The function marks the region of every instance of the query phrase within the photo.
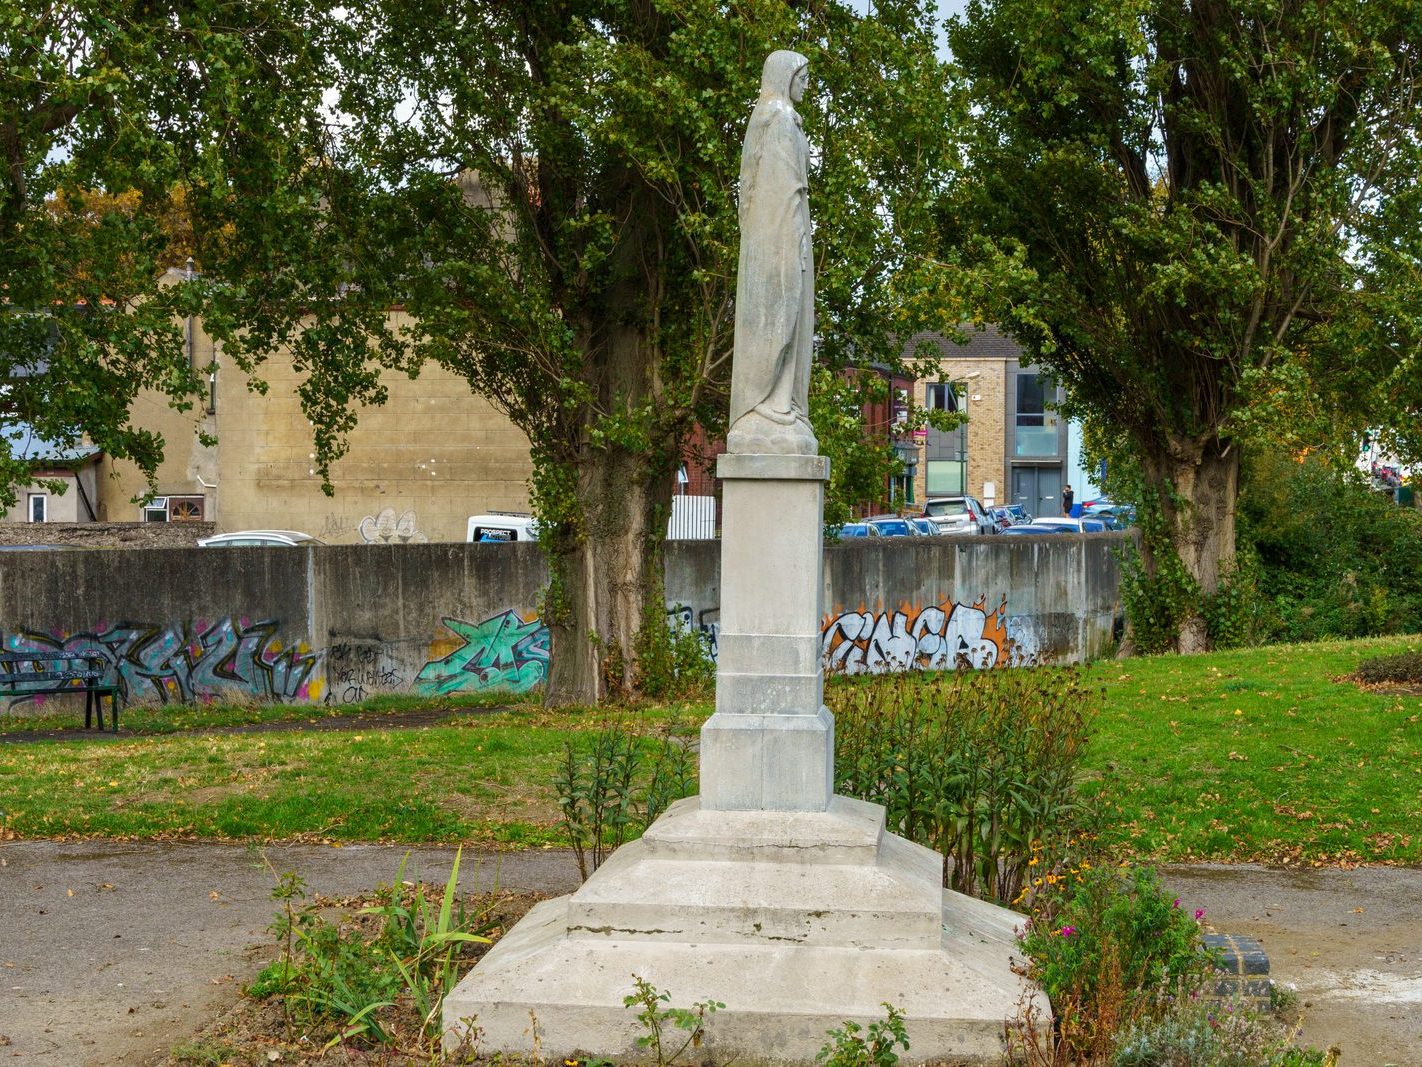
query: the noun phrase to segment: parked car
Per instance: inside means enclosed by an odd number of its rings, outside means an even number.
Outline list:
[[[839,539],[865,538],[882,536],[870,523],[860,522],[845,524],[839,528]]]
[[[1007,507],[1003,506],[989,508],[989,513],[997,527],[999,533],[1020,521]]]
[[[937,525],[933,520],[922,517],[916,517],[909,520],[922,536],[938,536],[940,531]]]
[[[1135,518],[1135,510],[1133,506],[1128,504],[1116,504],[1109,501],[1099,501],[1088,505],[1084,508],[1083,515],[1087,517],[1103,519],[1111,529],[1124,529],[1134,524]]]
[[[491,543],[502,543],[522,541],[536,541],[538,537],[537,522],[532,516],[522,513],[495,512],[481,515],[469,516],[467,523],[466,542]]]
[[[1041,524],[1034,522],[1015,524],[1002,531],[1003,535],[1021,536],[1028,535],[1052,535],[1066,533],[1071,531],[1063,527],[1052,525]]]
[[[302,532],[287,530],[250,530],[221,534],[197,540],[197,546],[202,547],[261,547],[294,546],[309,544],[318,545],[325,544],[320,539]]]
[[[971,495],[964,494],[929,498],[925,506],[924,516],[935,522],[942,534],[987,534],[996,532],[996,525],[981,502]]]
[[[1100,519],[1087,517],[1082,518],[1060,517],[1041,517],[1035,520],[1034,525],[1051,527],[1063,532],[1080,533],[1105,532],[1107,527],[1104,521]]]
[[[879,535],[888,537],[897,536],[920,536],[919,532],[910,521],[902,517],[890,515],[872,516],[865,520],[866,524],[876,529]]]
[[[1025,507],[1020,504],[1010,504],[1002,506],[1008,513],[1012,515],[1014,524],[1026,523],[1030,523],[1034,521],[1033,517],[1025,511]]]

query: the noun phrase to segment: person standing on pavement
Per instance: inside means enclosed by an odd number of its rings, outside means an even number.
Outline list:
[[[1062,496],[1063,508],[1063,515],[1069,516],[1071,514],[1074,501],[1074,493],[1070,485],[1066,485],[1063,490]]]

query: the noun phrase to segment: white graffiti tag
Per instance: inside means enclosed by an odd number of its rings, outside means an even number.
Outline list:
[[[980,669],[990,668],[1001,662],[1021,662],[1024,653],[1008,637],[1003,621],[1005,605],[990,614],[980,605],[947,604],[943,606],[931,606],[914,613],[902,610],[890,612],[850,611],[832,618],[822,630],[822,659],[826,672],[837,671],[850,674],[953,669],[961,663]],[[995,624],[989,632],[989,619]]]

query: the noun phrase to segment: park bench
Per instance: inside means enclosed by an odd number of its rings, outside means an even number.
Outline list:
[[[104,729],[103,694],[109,695],[113,731],[117,734],[120,705],[119,686],[105,681],[108,665],[104,656],[92,653],[72,652],[56,649],[30,652],[0,652],[0,691],[9,690],[11,696],[22,696],[84,692],[86,696],[85,715],[85,728],[89,729],[96,715],[99,730]]]

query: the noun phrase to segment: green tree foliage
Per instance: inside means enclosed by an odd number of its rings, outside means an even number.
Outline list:
[[[271,81],[264,68],[279,66],[291,51],[278,30],[281,5],[265,0],[196,0],[182,3],[48,2],[9,0],[0,7],[0,373],[6,384],[0,403],[0,430],[28,422],[41,436],[69,446],[86,437],[112,456],[132,459],[151,478],[162,455],[162,439],[129,421],[129,407],[140,390],[156,389],[184,410],[203,389],[202,369],[188,366],[181,317],[198,310],[196,286],[165,284],[163,268],[181,265],[189,249],[174,244],[184,229],[180,189],[198,171],[220,165],[231,146],[222,142],[235,109],[264,106],[245,86]],[[0,506],[12,506],[29,470],[0,447]]]
[[[1147,525],[1142,561],[1146,577],[1179,567],[1196,593],[1177,620],[1176,647],[1187,652],[1207,645],[1204,604],[1215,595],[1234,555],[1239,459],[1243,446],[1262,439],[1319,444],[1383,419],[1399,426],[1416,417],[1415,350],[1419,307],[1417,174],[1422,157],[1422,110],[1416,106],[1422,9],[1410,0],[1350,0],[1322,5],[1293,0],[1133,0],[1123,3],[974,0],[948,33],[975,108],[970,173],[946,212],[961,228],[952,242],[985,283],[984,313],[1005,324],[1068,389],[1072,414],[1089,413],[1131,458],[1157,525]]]
[[[1395,505],[1390,496],[1373,490],[1356,472],[1340,473],[1327,463],[1310,458],[1302,462],[1285,455],[1263,453],[1251,456],[1245,465],[1241,503],[1241,539],[1258,555],[1258,600],[1253,613],[1255,639],[1289,641],[1417,632],[1422,629],[1422,511]]]
[[[453,5],[416,0],[381,1],[305,14],[311,60],[331,77],[325,99],[269,91],[270,113],[240,116],[226,172],[201,175],[192,194],[204,267],[225,281],[206,325],[249,362],[283,346],[294,351],[323,472],[341,451],[355,404],[380,401],[380,369],[434,361],[462,375],[529,435],[534,461],[533,495],[553,568],[545,616],[553,636],[550,701],[590,700],[636,683],[636,634],[665,614],[651,602],[673,475],[691,426],[721,427],[729,369],[737,243],[736,194],[740,146],[764,58],[773,48],[796,47],[811,59],[812,88],[803,111],[815,158],[810,195],[816,219],[820,358],[828,364],[891,359],[889,335],[910,332],[899,279],[934,242],[931,206],[948,166],[950,97],[934,46],[931,4],[889,0],[865,17],[832,0],[790,6],[776,0],[525,0]],[[408,329],[386,317],[395,304],[412,316]]]

